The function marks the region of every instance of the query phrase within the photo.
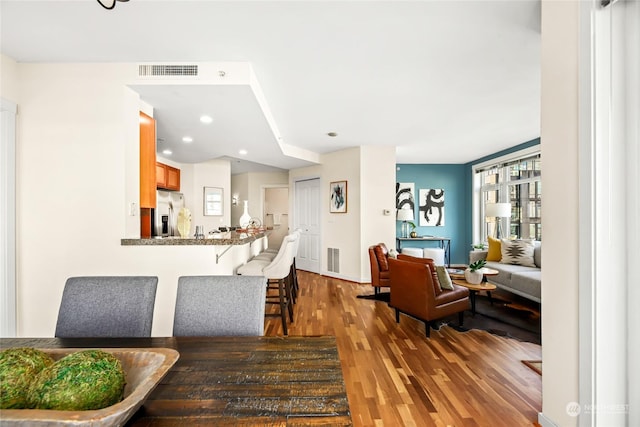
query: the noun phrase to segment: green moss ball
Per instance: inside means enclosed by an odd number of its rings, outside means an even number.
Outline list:
[[[40,371],[53,364],[54,360],[47,354],[39,350],[31,348],[10,348],[0,352],[0,409],[22,409],[27,407],[27,394],[30,383]]]
[[[100,409],[115,404],[123,399],[125,383],[125,374],[120,362],[117,358],[110,353],[100,350],[85,350],[70,354],[40,372],[32,383],[29,392],[29,403],[32,407],[40,409],[71,410],[91,410]]]

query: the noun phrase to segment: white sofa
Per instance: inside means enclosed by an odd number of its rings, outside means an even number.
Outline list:
[[[486,267],[498,270],[499,274],[490,276],[487,276],[487,281],[494,284],[498,287],[537,302],[541,302],[541,242],[535,241],[534,258],[535,267],[511,264],[495,261],[487,261]],[[480,251],[476,250],[470,252],[470,263],[482,259],[486,259],[488,251]]]

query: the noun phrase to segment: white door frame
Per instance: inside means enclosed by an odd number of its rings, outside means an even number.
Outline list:
[[[16,121],[17,105],[4,99],[0,99],[1,122],[0,127],[0,196],[1,203],[0,212],[0,293],[1,297],[0,306],[0,337],[15,337],[17,332],[16,317],[16,181]]]

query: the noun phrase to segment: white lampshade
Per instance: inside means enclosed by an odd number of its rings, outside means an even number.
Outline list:
[[[511,217],[511,203],[487,203],[485,207],[485,216],[490,217]]]
[[[397,220],[400,221],[413,221],[414,219],[414,213],[412,209],[398,209],[397,212]]]

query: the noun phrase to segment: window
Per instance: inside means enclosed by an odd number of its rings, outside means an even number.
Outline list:
[[[532,238],[536,240],[541,240],[542,233],[541,226],[541,165],[539,149],[533,152],[528,150],[474,166],[474,187],[478,193],[475,198],[478,202],[478,218],[474,223],[478,226],[473,235],[485,242],[488,236],[506,238]],[[510,207],[510,216],[504,217],[486,217],[487,204],[508,203]]]

